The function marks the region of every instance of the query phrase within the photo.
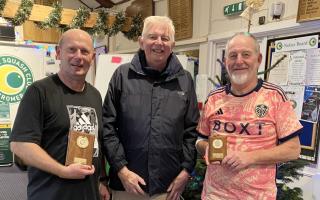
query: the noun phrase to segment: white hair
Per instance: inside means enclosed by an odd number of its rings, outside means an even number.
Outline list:
[[[144,24],[142,32],[142,37],[146,36],[146,35],[152,26],[156,24],[158,25],[159,24],[167,26],[169,29],[169,34],[170,40],[175,41],[174,34],[175,36],[175,28],[172,21],[169,17],[165,16],[150,16],[144,19]]]
[[[248,32],[241,32],[234,34],[228,41],[226,45],[226,53],[228,53],[228,50],[229,44],[233,38],[235,38],[237,36],[246,36],[252,38],[254,42],[255,48],[256,53],[260,53],[260,47],[259,43],[256,38],[257,37],[255,37],[251,34]]]

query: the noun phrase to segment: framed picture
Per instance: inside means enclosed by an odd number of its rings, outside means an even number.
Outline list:
[[[95,50],[96,56],[95,54],[96,62],[97,64],[98,60],[99,55],[108,53],[108,49],[107,46],[103,45],[103,46],[96,47]]]

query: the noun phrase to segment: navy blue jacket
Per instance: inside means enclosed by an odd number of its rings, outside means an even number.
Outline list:
[[[199,117],[199,111],[197,105],[197,101],[192,78],[189,72],[185,71],[174,54],[169,57],[167,65],[164,71],[160,73],[152,70],[146,66],[144,52],[142,50],[134,56],[131,62],[120,66],[114,73],[110,81],[108,90],[103,105],[103,122],[104,130],[103,137],[104,151],[111,166],[110,173],[110,188],[117,190],[124,190],[120,180],[117,175],[118,171],[126,165],[128,169],[136,173],[144,179],[147,184],[143,189],[150,195],[166,192],[170,184],[182,169],[186,169],[190,174],[193,170],[195,165],[196,155],[195,143],[197,136],[196,128]]]

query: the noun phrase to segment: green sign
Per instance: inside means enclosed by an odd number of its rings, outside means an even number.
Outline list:
[[[225,6],[224,7],[224,15],[228,15],[227,16],[236,14],[244,10],[245,6],[245,2],[243,1],[241,2]]]
[[[7,103],[16,103],[20,101],[28,86],[33,83],[33,76],[29,66],[22,60],[16,57],[6,55],[8,56],[0,56],[0,101]]]
[[[6,124],[0,123],[0,166],[7,166],[12,164],[13,160],[13,156],[11,150],[10,152],[9,143],[9,137],[11,133],[11,126],[10,124]]]

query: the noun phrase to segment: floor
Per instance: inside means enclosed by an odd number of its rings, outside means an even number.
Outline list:
[[[15,166],[13,165],[14,166],[7,167],[1,166],[0,169],[0,199],[7,200],[27,200],[27,194],[26,196],[28,178],[27,177],[27,173],[26,171],[22,171]]]

